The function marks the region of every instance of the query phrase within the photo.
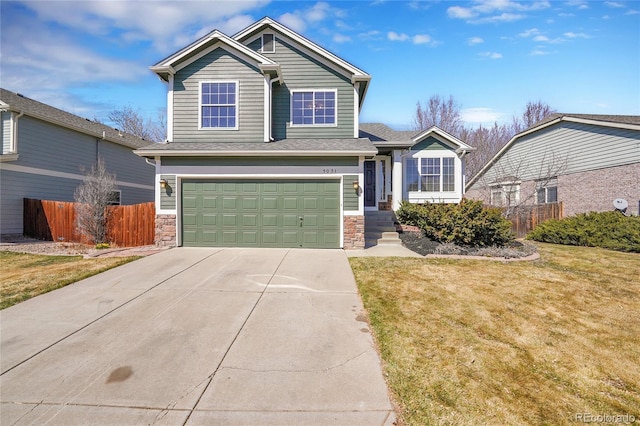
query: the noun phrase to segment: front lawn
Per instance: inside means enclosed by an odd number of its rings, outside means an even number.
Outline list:
[[[505,263],[496,261],[398,258],[349,258],[380,349],[387,381],[397,404],[401,422],[412,425],[469,424],[576,424],[589,415],[632,416],[640,422],[640,261],[640,255],[590,248],[537,244],[541,257],[539,261]]]
[[[118,257],[85,259],[81,256],[53,256],[11,252],[7,251],[0,251],[0,310],[38,295],[51,291],[139,258],[140,257]]]

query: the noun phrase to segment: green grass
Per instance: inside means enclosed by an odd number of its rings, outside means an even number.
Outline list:
[[[36,296],[62,287],[132,261],[140,257],[113,257],[107,258],[85,259],[81,256],[52,256],[0,251],[0,310]]]
[[[350,258],[351,264],[379,346],[388,383],[398,408],[401,423],[413,425],[538,424],[574,424],[579,413],[640,416],[640,255],[590,248],[537,244],[541,257],[540,261],[506,263],[491,261],[389,258]]]

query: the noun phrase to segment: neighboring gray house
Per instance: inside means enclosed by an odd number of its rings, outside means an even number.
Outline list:
[[[74,201],[74,190],[83,182],[84,176],[100,156],[104,160],[109,172],[116,175],[118,202],[125,205],[154,201],[154,170],[145,160],[132,153],[134,149],[149,145],[149,142],[101,124],[77,116],[4,89],[0,89],[0,138],[2,142],[2,153],[0,157],[0,235],[23,234],[23,198],[63,201]]]
[[[364,246],[364,210],[389,207],[389,200],[397,207],[404,194],[411,199],[445,200],[436,187],[454,195],[452,199],[459,200],[463,190],[461,157],[471,148],[438,129],[430,129],[414,139],[406,135],[387,137],[360,131],[359,114],[371,80],[370,75],[270,18],[264,18],[230,38],[216,30],[151,67],[168,85],[168,143],[137,149],[136,154],[154,160],[156,165],[156,241],[161,245],[348,248]],[[405,188],[402,167],[411,166],[409,186]],[[438,158],[438,164],[426,161],[423,157]],[[433,149],[433,155],[419,154]]]
[[[640,199],[640,116],[623,116],[576,114],[555,114],[512,138],[480,172],[470,180],[467,186],[467,197],[483,200],[488,203],[511,208],[523,205],[563,202],[565,216],[592,211],[610,211],[614,209],[613,200],[619,198],[626,199],[629,205],[628,213],[638,214]]]

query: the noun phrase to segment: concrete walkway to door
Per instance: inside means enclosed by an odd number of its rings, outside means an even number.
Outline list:
[[[55,424],[65,425],[110,424],[208,425],[213,424],[312,424],[391,425],[395,420],[378,359],[345,252],[338,250],[268,249],[212,249],[178,248],[158,253],[0,311],[1,334],[0,425]]]

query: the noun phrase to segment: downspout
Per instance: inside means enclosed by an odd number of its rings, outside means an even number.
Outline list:
[[[12,144],[12,152],[17,153],[18,153],[18,120],[24,115],[24,111],[20,111],[13,121]]]
[[[270,142],[274,142],[273,133],[273,84],[276,82],[282,84],[281,77],[277,77],[269,80],[268,87],[269,85],[269,120],[268,139]]]

